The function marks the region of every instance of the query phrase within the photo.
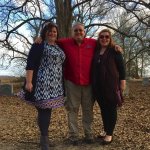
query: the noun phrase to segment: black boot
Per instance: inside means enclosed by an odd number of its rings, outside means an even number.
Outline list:
[[[40,139],[40,144],[41,150],[49,150],[49,141],[48,136],[41,136]]]

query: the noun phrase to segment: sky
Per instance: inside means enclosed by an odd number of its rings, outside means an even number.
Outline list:
[[[5,69],[0,68],[0,76],[18,76],[16,77],[21,76],[23,76],[25,73],[25,69],[24,68],[20,66],[18,70],[18,67],[14,66],[11,65],[9,68]]]
[[[3,75],[15,76],[19,76],[24,74],[25,69],[20,66],[18,68],[18,66],[16,67],[12,62],[12,65],[6,69],[1,67],[1,63],[3,62],[0,62],[0,76]],[[26,26],[21,26],[18,30],[18,31],[21,35],[22,32],[24,36],[29,38],[28,39],[28,40],[32,40],[32,38],[29,30],[26,29]],[[15,39],[17,38],[13,37],[13,44],[17,46],[17,49],[19,46],[19,49],[22,48],[24,52],[24,49],[22,43],[21,41],[20,43],[20,39]],[[19,7],[20,3],[23,3],[24,0],[15,0],[16,4],[18,4]],[[0,33],[0,38],[3,39],[3,37],[7,36],[4,34],[3,36],[2,33]],[[15,24],[14,25],[17,26],[17,24],[18,24],[22,23],[18,21],[13,23]],[[2,48],[0,51],[0,57],[3,52]],[[32,11],[32,7],[30,7],[30,11]],[[42,7],[43,10],[46,7]],[[38,10],[36,13],[38,13],[37,15],[39,14]],[[13,25],[12,23],[11,26],[13,26]],[[1,3],[3,2],[2,0]]]

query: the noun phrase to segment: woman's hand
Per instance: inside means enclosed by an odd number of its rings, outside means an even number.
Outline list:
[[[32,92],[33,88],[33,86],[31,82],[27,83],[26,82],[25,88],[28,92]]]
[[[28,92],[32,92],[33,88],[32,80],[33,74],[33,70],[27,70],[26,73],[26,83],[25,88]]]
[[[126,88],[126,80],[121,80],[120,85],[121,90],[124,91]]]
[[[115,51],[123,53],[123,51],[122,47],[118,46],[120,45],[115,45]]]
[[[34,41],[36,44],[41,44],[42,40],[42,38],[40,37],[36,37]]]

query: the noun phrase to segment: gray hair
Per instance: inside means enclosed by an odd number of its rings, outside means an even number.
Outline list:
[[[77,22],[73,24],[72,28],[73,28],[79,25],[83,27],[84,28],[85,27],[83,23]]]

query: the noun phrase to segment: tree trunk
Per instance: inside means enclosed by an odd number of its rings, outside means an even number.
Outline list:
[[[59,28],[59,37],[70,37],[71,35],[72,18],[72,13],[71,0],[55,0],[56,10],[56,15],[57,17],[56,22]]]
[[[130,78],[131,74],[131,61],[129,61],[128,66],[127,64],[128,68],[128,75]],[[128,55],[129,59],[130,60],[131,54],[131,50],[129,50],[129,57]]]
[[[143,71],[144,65],[144,61],[143,52],[141,55],[141,61],[142,59],[141,66],[141,77],[143,77]]]
[[[138,73],[139,69],[138,64],[138,58],[136,56],[136,58],[135,61],[136,59],[135,66],[135,78],[139,78],[139,74]]]

